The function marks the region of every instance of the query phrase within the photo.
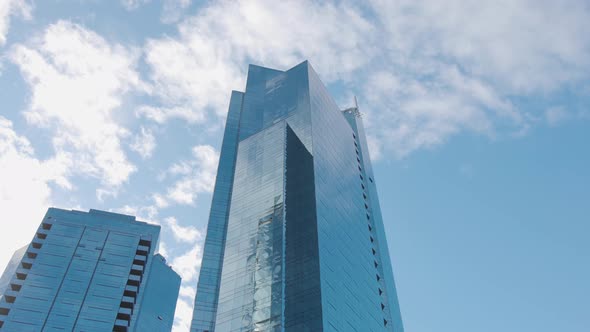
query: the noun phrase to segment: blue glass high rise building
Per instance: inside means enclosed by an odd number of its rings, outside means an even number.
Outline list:
[[[20,332],[33,331],[171,331],[180,283],[180,276],[166,265],[164,258],[155,252],[158,245],[160,226],[135,221],[136,217],[95,210],[87,212],[49,208],[29,245],[16,252],[2,277],[5,287],[0,290],[0,332],[16,331]]]
[[[285,71],[281,71],[250,65],[245,92],[232,91],[208,227],[191,328],[192,332],[267,331],[403,331],[393,274],[363,125],[357,106],[341,111],[307,61]]]

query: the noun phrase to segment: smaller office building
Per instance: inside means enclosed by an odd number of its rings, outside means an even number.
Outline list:
[[[171,331],[181,278],[166,263],[164,258],[156,252],[160,230],[160,226],[138,221],[132,216],[94,210],[87,212],[50,208],[46,214],[28,246],[17,251],[0,279],[0,332],[15,331],[23,332],[30,331]]]

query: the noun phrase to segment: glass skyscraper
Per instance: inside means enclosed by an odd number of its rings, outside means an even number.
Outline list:
[[[265,331],[387,331],[404,332],[381,214],[362,121],[357,107],[340,110],[308,62],[304,62],[287,71],[281,71],[250,65],[245,92],[232,92],[210,215],[191,328],[192,332]]]
[[[158,245],[160,226],[135,221],[135,217],[96,210],[85,212],[49,208],[30,244],[16,252],[2,277],[5,287],[0,290],[0,332],[16,331],[20,332],[33,331],[171,331],[180,283],[180,276],[167,265],[163,257],[154,253]]]

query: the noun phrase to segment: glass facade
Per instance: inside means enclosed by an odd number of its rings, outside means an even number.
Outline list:
[[[159,226],[136,221],[135,217],[95,210],[87,212],[72,211],[50,208],[18,263],[16,268],[9,272],[11,276],[0,303],[0,331],[171,331],[180,282],[180,277],[166,265],[163,257],[154,254],[158,245]]]
[[[403,328],[375,185],[361,120],[357,107],[340,111],[308,62],[304,62],[286,72],[250,65],[245,93],[233,92],[224,137],[200,275],[191,330],[195,332],[264,331],[388,331],[403,332]]]

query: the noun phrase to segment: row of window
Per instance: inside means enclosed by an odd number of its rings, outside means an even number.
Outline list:
[[[370,218],[368,198],[366,193],[366,189],[364,183],[364,178],[362,174],[361,158],[360,157],[358,144],[356,135],[353,133],[354,142],[357,162],[357,166],[359,171],[359,175],[361,180],[361,184],[362,192],[368,227],[370,235],[369,238],[373,246],[374,244],[374,239],[372,235],[372,227],[370,222]],[[374,266],[377,270],[376,277],[378,283],[381,279],[378,270],[379,265],[375,257]],[[376,251],[374,247],[372,247],[372,253],[376,258]],[[383,294],[381,287],[378,287],[379,296]],[[383,320],[384,326],[387,326],[388,321],[384,318]],[[380,303],[383,312],[385,308],[385,305],[382,303]],[[370,182],[374,181],[370,178],[369,178]]]
[[[131,322],[131,319],[135,305],[136,304],[140,286],[146,266],[148,256],[150,251],[151,241],[145,239],[141,239],[138,244],[133,262],[131,268],[117,315],[113,331],[116,332],[127,332]]]
[[[17,268],[15,275],[11,281],[3,297],[3,300],[0,304],[0,330],[3,326],[7,315],[9,314],[11,305],[16,301],[17,296],[21,289],[22,285],[33,265],[33,262],[37,255],[36,251],[42,247],[43,243],[47,236],[47,231],[51,230],[52,224],[45,222],[43,222],[40,227],[26,253],[21,260],[20,264]]]

